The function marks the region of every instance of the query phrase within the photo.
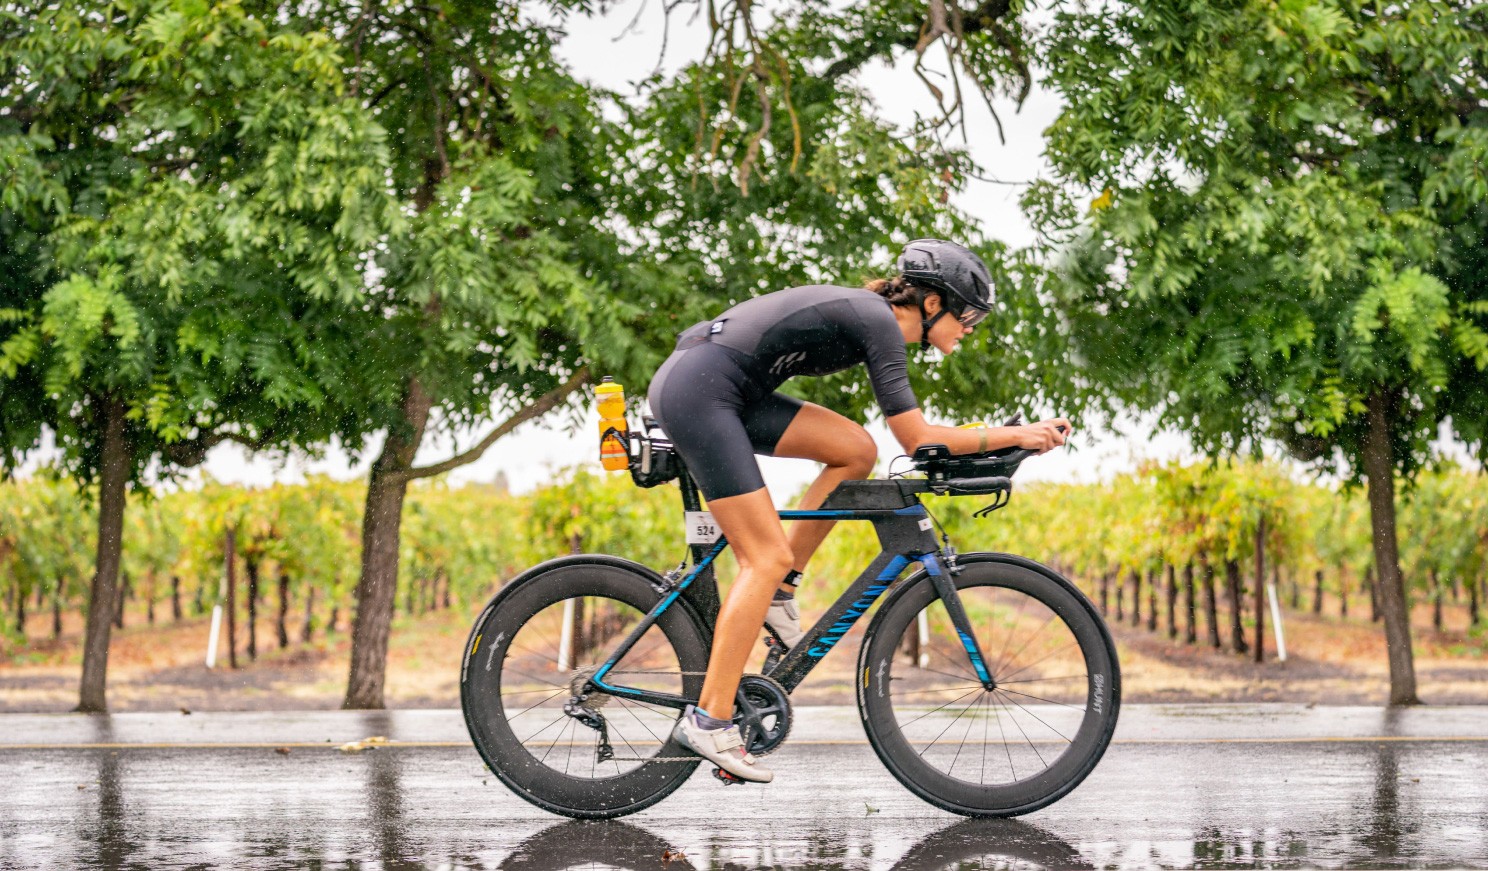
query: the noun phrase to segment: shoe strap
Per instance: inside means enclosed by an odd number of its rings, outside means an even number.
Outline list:
[[[712,734],[715,750],[719,752],[725,752],[731,749],[744,746],[737,727],[731,726],[713,733]]]

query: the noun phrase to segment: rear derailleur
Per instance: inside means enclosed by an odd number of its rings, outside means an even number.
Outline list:
[[[610,699],[610,695],[593,690],[589,680],[597,668],[577,669],[571,677],[570,687],[572,695],[563,708],[565,714],[599,733],[596,745],[596,762],[602,763],[613,758],[614,754],[608,735],[607,724],[600,710]]]

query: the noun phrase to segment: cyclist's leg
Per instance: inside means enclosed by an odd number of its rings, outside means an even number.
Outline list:
[[[742,673],[753,650],[775,589],[792,567],[792,555],[785,533],[767,489],[762,487],[752,492],[708,501],[708,506],[735,554],[740,570],[719,611],[708,668],[698,705],[713,716],[726,719],[733,715],[735,696]]]
[[[699,705],[712,716],[722,719],[732,718],[737,687],[776,588],[792,567],[792,552],[754,456],[760,438],[768,436],[767,430],[752,429],[745,423],[746,407],[760,405],[775,411],[776,431],[784,429],[795,409],[787,410],[770,396],[757,403],[746,403],[744,376],[724,350],[705,344],[674,354],[654,381],[649,392],[651,407],[707,499],[707,505],[734,552],[741,569],[719,611],[708,668]]]
[[[818,508],[830,493],[843,481],[864,479],[870,475],[878,454],[877,444],[862,426],[839,414],[812,403],[801,403],[799,409],[789,421],[769,452],[775,456],[810,459],[826,465],[801,499],[798,508],[806,510]],[[806,565],[834,525],[835,521],[794,521],[787,536],[795,569],[804,572]]]

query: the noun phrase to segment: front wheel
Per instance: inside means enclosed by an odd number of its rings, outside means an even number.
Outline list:
[[[996,686],[989,690],[977,679],[963,645],[928,576],[920,574],[898,589],[874,616],[860,654],[859,708],[870,743],[889,771],[912,792],[946,810],[971,816],[1014,816],[1037,810],[1063,797],[1091,772],[1105,751],[1116,725],[1120,699],[1119,663],[1110,634],[1090,603],[1073,585],[1048,568],[1017,557],[989,554],[963,554],[955,584]]]

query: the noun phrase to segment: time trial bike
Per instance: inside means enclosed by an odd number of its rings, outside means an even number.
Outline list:
[[[1034,452],[1017,449],[953,457],[943,445],[922,446],[911,459],[920,476],[844,482],[816,510],[781,510],[782,520],[861,520],[872,523],[882,550],[794,647],[787,650],[771,632],[762,673],[743,676],[735,716],[750,752],[763,756],[785,743],[792,723],[790,693],[881,599],[864,633],[852,682],[863,727],[879,759],[905,787],[933,805],[968,816],[1014,816],[1043,808],[1074,789],[1100,761],[1116,726],[1121,696],[1119,664],[1110,633],[1090,601],[1061,574],[1028,558],[1002,553],[958,553],[920,500],[921,494],[991,495],[981,518],[1008,503],[1014,471]],[[697,487],[662,432],[649,420],[647,434],[627,434],[631,476],[640,487],[678,481],[686,519],[690,559],[666,572],[604,554],[569,555],[537,565],[504,585],[475,621],[461,665],[461,702],[471,739],[493,773],[519,797],[553,812],[577,818],[612,818],[649,808],[682,785],[702,760],[670,739],[672,726],[702,690],[719,603],[715,563],[728,545],[702,507]]]

